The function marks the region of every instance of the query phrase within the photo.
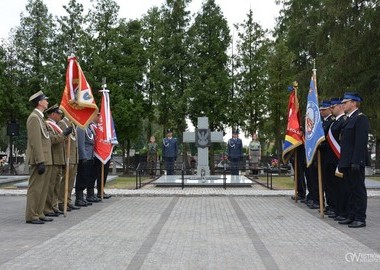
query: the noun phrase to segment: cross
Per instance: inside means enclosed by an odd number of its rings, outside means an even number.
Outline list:
[[[209,126],[208,117],[198,117],[198,128],[193,132],[183,132],[183,142],[192,143],[196,143],[198,153],[197,164],[197,176],[205,176],[210,175],[209,158],[209,146],[213,143],[223,142],[223,132],[210,132]]]

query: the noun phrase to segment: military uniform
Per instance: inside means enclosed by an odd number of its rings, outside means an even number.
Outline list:
[[[61,121],[58,122],[58,126],[63,130],[69,127],[72,127],[72,132],[69,137],[70,141],[69,157],[68,176],[68,183],[67,206],[68,211],[80,209],[80,207],[76,206],[72,203],[71,196],[75,181],[79,159],[78,158],[78,153],[77,134],[75,125],[65,116]],[[65,161],[65,165],[62,172],[63,178],[60,185],[59,192],[58,201],[60,210],[63,211],[64,207],[65,185],[66,170],[67,168],[66,164],[66,160]],[[65,141],[64,147],[65,155],[65,159],[66,159],[67,143]]]
[[[256,140],[252,140],[249,144],[249,157],[250,169],[251,169],[253,174],[257,176],[258,174],[258,168],[261,157],[261,145],[259,141],[255,139]]]
[[[26,123],[27,131],[27,137],[26,162],[30,165],[31,173],[29,181],[26,199],[26,210],[25,217],[27,223],[36,224],[42,224],[46,221],[52,221],[52,218],[45,217],[44,210],[48,189],[49,182],[51,177],[52,167],[51,139],[44,119],[42,111],[46,109],[48,104],[46,100],[47,98],[41,90],[30,97],[29,101],[33,104],[35,108],[29,116]]]
[[[85,206],[93,204],[84,199],[83,192],[93,181],[94,174],[93,170],[94,158],[94,143],[95,135],[90,125],[84,129],[77,126],[78,150],[79,161],[76,180],[75,190],[76,196],[75,206]]]
[[[349,184],[348,216],[347,220],[339,221],[340,224],[349,224],[349,227],[362,227],[366,226],[367,194],[365,184],[365,166],[368,165],[368,151],[367,147],[369,128],[369,122],[367,116],[360,112],[359,113],[358,107],[352,108],[351,106],[357,102],[362,102],[362,98],[357,93],[347,92],[344,96],[343,101],[348,118],[343,127],[341,135],[341,153],[339,163],[339,167],[343,174],[343,180]]]
[[[347,118],[342,111],[337,113],[336,115],[334,111],[335,116],[335,120],[330,126],[327,136],[326,136],[330,151],[331,151],[330,158],[331,165],[334,169],[334,175],[332,176],[333,184],[334,189],[332,190],[333,196],[335,200],[335,206],[334,213],[329,215],[329,217],[334,218],[339,221],[339,220],[343,220],[348,216],[347,209],[348,189],[347,182],[342,179],[335,174],[338,164],[340,155],[340,136],[342,128]],[[331,106],[341,106],[342,98],[335,98],[331,99]]]
[[[52,160],[53,162],[51,178],[49,186],[47,198],[44,211],[45,215],[50,216],[57,216],[62,213],[58,208],[58,196],[62,178],[62,168],[65,164],[64,144],[65,136],[62,129],[57,125],[56,120],[49,118],[46,121],[50,136],[52,144]],[[48,116],[48,117],[55,113],[59,114],[59,119],[63,112],[59,110],[59,106],[56,104],[46,110],[45,112]],[[54,115],[53,117],[58,117]]]
[[[229,139],[228,144],[228,151],[227,149],[228,154],[228,158],[230,162],[231,166],[231,175],[239,175],[239,164],[241,159],[243,155],[243,147],[242,140],[236,136],[239,134],[238,130],[234,130],[236,131],[233,131],[233,138]]]
[[[156,164],[158,155],[158,147],[157,143],[153,142],[149,142],[147,148],[148,146],[147,156],[148,170],[151,176],[154,177],[155,173]]]
[[[323,185],[323,189],[325,193],[326,201],[327,207],[326,205],[327,214],[333,214],[336,207],[336,195],[335,197],[336,190],[334,178],[336,166],[333,162],[334,155],[328,144],[329,143],[325,140],[321,142],[319,148],[321,156],[322,180]],[[331,125],[335,119],[331,112],[331,100],[325,100],[321,102],[320,107],[321,114],[323,118],[322,125],[324,131],[325,137],[327,136],[329,129]],[[315,186],[318,186],[317,182]],[[317,193],[319,195],[319,189]]]
[[[174,173],[174,166],[177,156],[177,139],[171,136],[172,132],[169,128],[167,131],[168,137],[167,137],[163,139],[162,152],[163,158],[165,163],[165,167],[167,172],[167,175],[173,175]]]

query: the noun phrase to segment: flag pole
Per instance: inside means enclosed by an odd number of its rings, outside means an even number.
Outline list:
[[[100,176],[101,184],[101,200],[103,200],[104,190],[104,164],[105,163],[101,162],[101,178]],[[102,79],[102,85],[103,89],[98,92],[101,92],[102,93],[106,91],[108,92],[110,91],[105,88],[107,88],[106,79],[104,76]]]
[[[321,162],[320,151],[318,148],[317,154],[318,172],[318,178],[319,196],[320,210],[320,214],[321,218],[324,218],[324,209],[323,204],[324,206],[323,197],[323,188],[322,186],[323,182],[322,177]],[[317,72],[316,66],[316,62],[314,58],[313,63],[313,79],[316,91],[317,91],[317,83],[316,70]]]
[[[319,151],[319,148],[317,152],[318,158],[318,178],[319,194],[320,210],[320,214],[321,218],[324,218],[323,196],[322,179],[321,161],[320,149]]]
[[[68,195],[68,184],[69,180],[70,158],[71,139],[69,134],[69,136],[68,137],[66,151],[66,161],[65,178],[65,182],[64,201],[64,217],[66,217],[67,213]]]
[[[298,201],[298,158],[297,149],[295,149],[295,157],[294,162],[295,166],[294,167],[294,179],[295,177],[294,192],[295,192],[294,199],[295,203],[299,202]]]
[[[102,162],[101,167],[101,200],[103,200],[104,188],[104,165]]]

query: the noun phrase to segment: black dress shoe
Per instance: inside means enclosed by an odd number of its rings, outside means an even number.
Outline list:
[[[52,217],[58,217],[59,215],[59,214],[54,212],[50,212],[50,213],[45,214],[45,216]]]
[[[314,203],[308,207],[311,209],[319,209],[320,208],[319,204],[315,203]]]
[[[74,204],[69,204],[68,207],[70,208],[70,212],[72,210],[79,210],[81,207],[73,205]]]
[[[329,216],[331,215],[335,215],[336,216],[335,212],[332,210],[328,210],[324,213]]]
[[[350,228],[356,228],[365,227],[366,225],[366,223],[362,221],[353,221],[352,223],[347,226]]]
[[[45,224],[45,222],[41,220],[32,220],[30,221],[26,221],[26,223],[31,224]]]
[[[89,196],[91,197],[87,197],[86,200],[87,202],[96,203],[100,202],[102,200],[94,196]]]
[[[334,220],[337,216],[335,213],[331,215],[328,215],[329,218],[334,218]]]
[[[64,205],[62,204],[61,206],[61,203],[58,207],[58,208],[63,214],[64,210]],[[71,211],[71,206],[69,205],[68,204],[67,209],[68,212]]]
[[[334,218],[334,221],[341,221],[346,220],[346,218],[342,216],[338,216]]]
[[[87,202],[81,199],[77,200],[75,200],[75,206],[80,207],[87,207],[88,203],[87,205]]]
[[[83,199],[83,200],[87,205],[88,206],[92,205],[92,202],[88,201],[87,199]]]
[[[347,225],[353,223],[353,219],[347,218],[346,219],[338,222],[339,224],[343,225]]]
[[[42,218],[39,218],[40,221],[47,222],[51,222],[55,219],[47,217],[46,217]]]
[[[112,197],[112,195],[104,193],[103,194],[103,199],[108,199]],[[100,198],[101,198],[101,195],[98,194],[97,197]]]
[[[59,215],[65,214],[64,213],[64,212],[58,209],[54,209],[54,212]]]

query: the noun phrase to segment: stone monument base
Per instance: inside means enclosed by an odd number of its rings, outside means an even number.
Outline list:
[[[203,177],[195,175],[184,175],[184,182],[185,186],[223,186],[223,175],[211,175]],[[181,175],[163,175],[156,180],[152,182],[153,185],[158,186],[182,186],[182,179]],[[244,187],[250,187],[254,184],[251,180],[244,176],[240,175],[226,175],[226,185],[229,187],[233,186]]]

